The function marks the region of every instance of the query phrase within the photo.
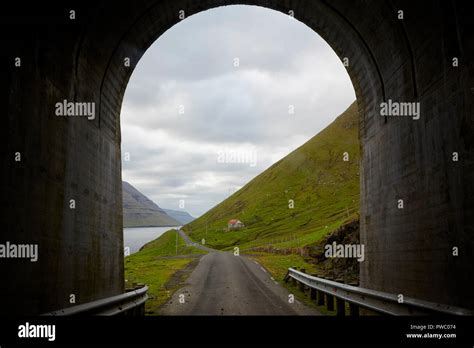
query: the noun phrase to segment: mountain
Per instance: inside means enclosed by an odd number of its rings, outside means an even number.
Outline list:
[[[167,215],[165,211],[127,182],[123,181],[122,183],[123,195],[123,223],[124,227],[137,227],[160,226],[179,226],[183,224],[168,215]]]
[[[181,223],[181,225],[184,225],[194,220],[196,219],[188,213],[188,212],[180,210],[176,210],[166,209],[163,208],[164,212],[171,217]]]
[[[271,244],[286,247],[305,246],[317,242],[330,232],[350,220],[358,217],[359,207],[359,119],[356,101],[349,108],[324,130],[250,181],[241,189],[197,219],[182,228],[195,240],[206,239],[206,244],[212,247],[222,249],[238,246],[243,250]],[[245,228],[227,231],[227,222],[231,219],[237,219],[244,222]],[[343,160],[345,151],[349,156],[347,161]]]

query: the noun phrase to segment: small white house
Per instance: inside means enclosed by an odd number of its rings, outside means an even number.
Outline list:
[[[240,220],[234,219],[230,219],[228,223],[228,230],[236,230],[245,227],[245,226]]]

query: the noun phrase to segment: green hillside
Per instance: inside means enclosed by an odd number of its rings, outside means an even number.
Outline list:
[[[302,247],[320,240],[323,236],[358,214],[359,208],[359,120],[357,106],[355,102],[330,125],[303,145],[253,179],[241,189],[197,219],[186,225],[183,229],[195,240],[205,239],[207,245],[215,248],[224,249],[238,246],[242,250],[270,244],[281,247]],[[241,220],[245,225],[244,229],[233,231],[226,231],[227,222],[233,218]],[[344,161],[343,156],[346,151],[349,155],[349,161]],[[290,200],[294,200],[294,209],[289,208]]]

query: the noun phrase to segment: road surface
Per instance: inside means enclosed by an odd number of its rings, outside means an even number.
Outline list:
[[[185,243],[189,246],[192,246],[205,251],[212,252],[217,250],[213,249],[207,247],[203,245],[192,241],[189,237],[184,231],[180,230],[178,230],[180,236],[184,239]]]
[[[257,263],[244,256],[236,256],[232,253],[218,251],[195,244],[180,230],[181,234],[186,241],[197,247],[206,248],[209,253],[201,258],[199,263],[189,277],[184,287],[175,292],[171,299],[161,307],[160,314],[165,315],[320,315],[317,311],[304,305],[295,299],[293,303],[289,302],[289,292],[272,279],[269,273]]]

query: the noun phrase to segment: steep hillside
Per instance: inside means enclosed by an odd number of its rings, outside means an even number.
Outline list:
[[[127,182],[123,181],[123,223],[124,227],[137,227],[160,226],[178,226],[183,224],[164,213],[166,212]]]
[[[206,245],[222,249],[238,246],[243,250],[270,244],[284,247],[305,246],[318,241],[325,235],[350,219],[357,216],[359,209],[359,147],[358,130],[359,120],[356,102],[354,103],[330,125],[303,145],[253,179],[241,189],[206,213],[183,228],[194,240],[206,239]],[[227,231],[227,222],[231,219],[239,219],[246,225],[242,230]],[[345,151],[349,156],[348,161],[344,161]]]

